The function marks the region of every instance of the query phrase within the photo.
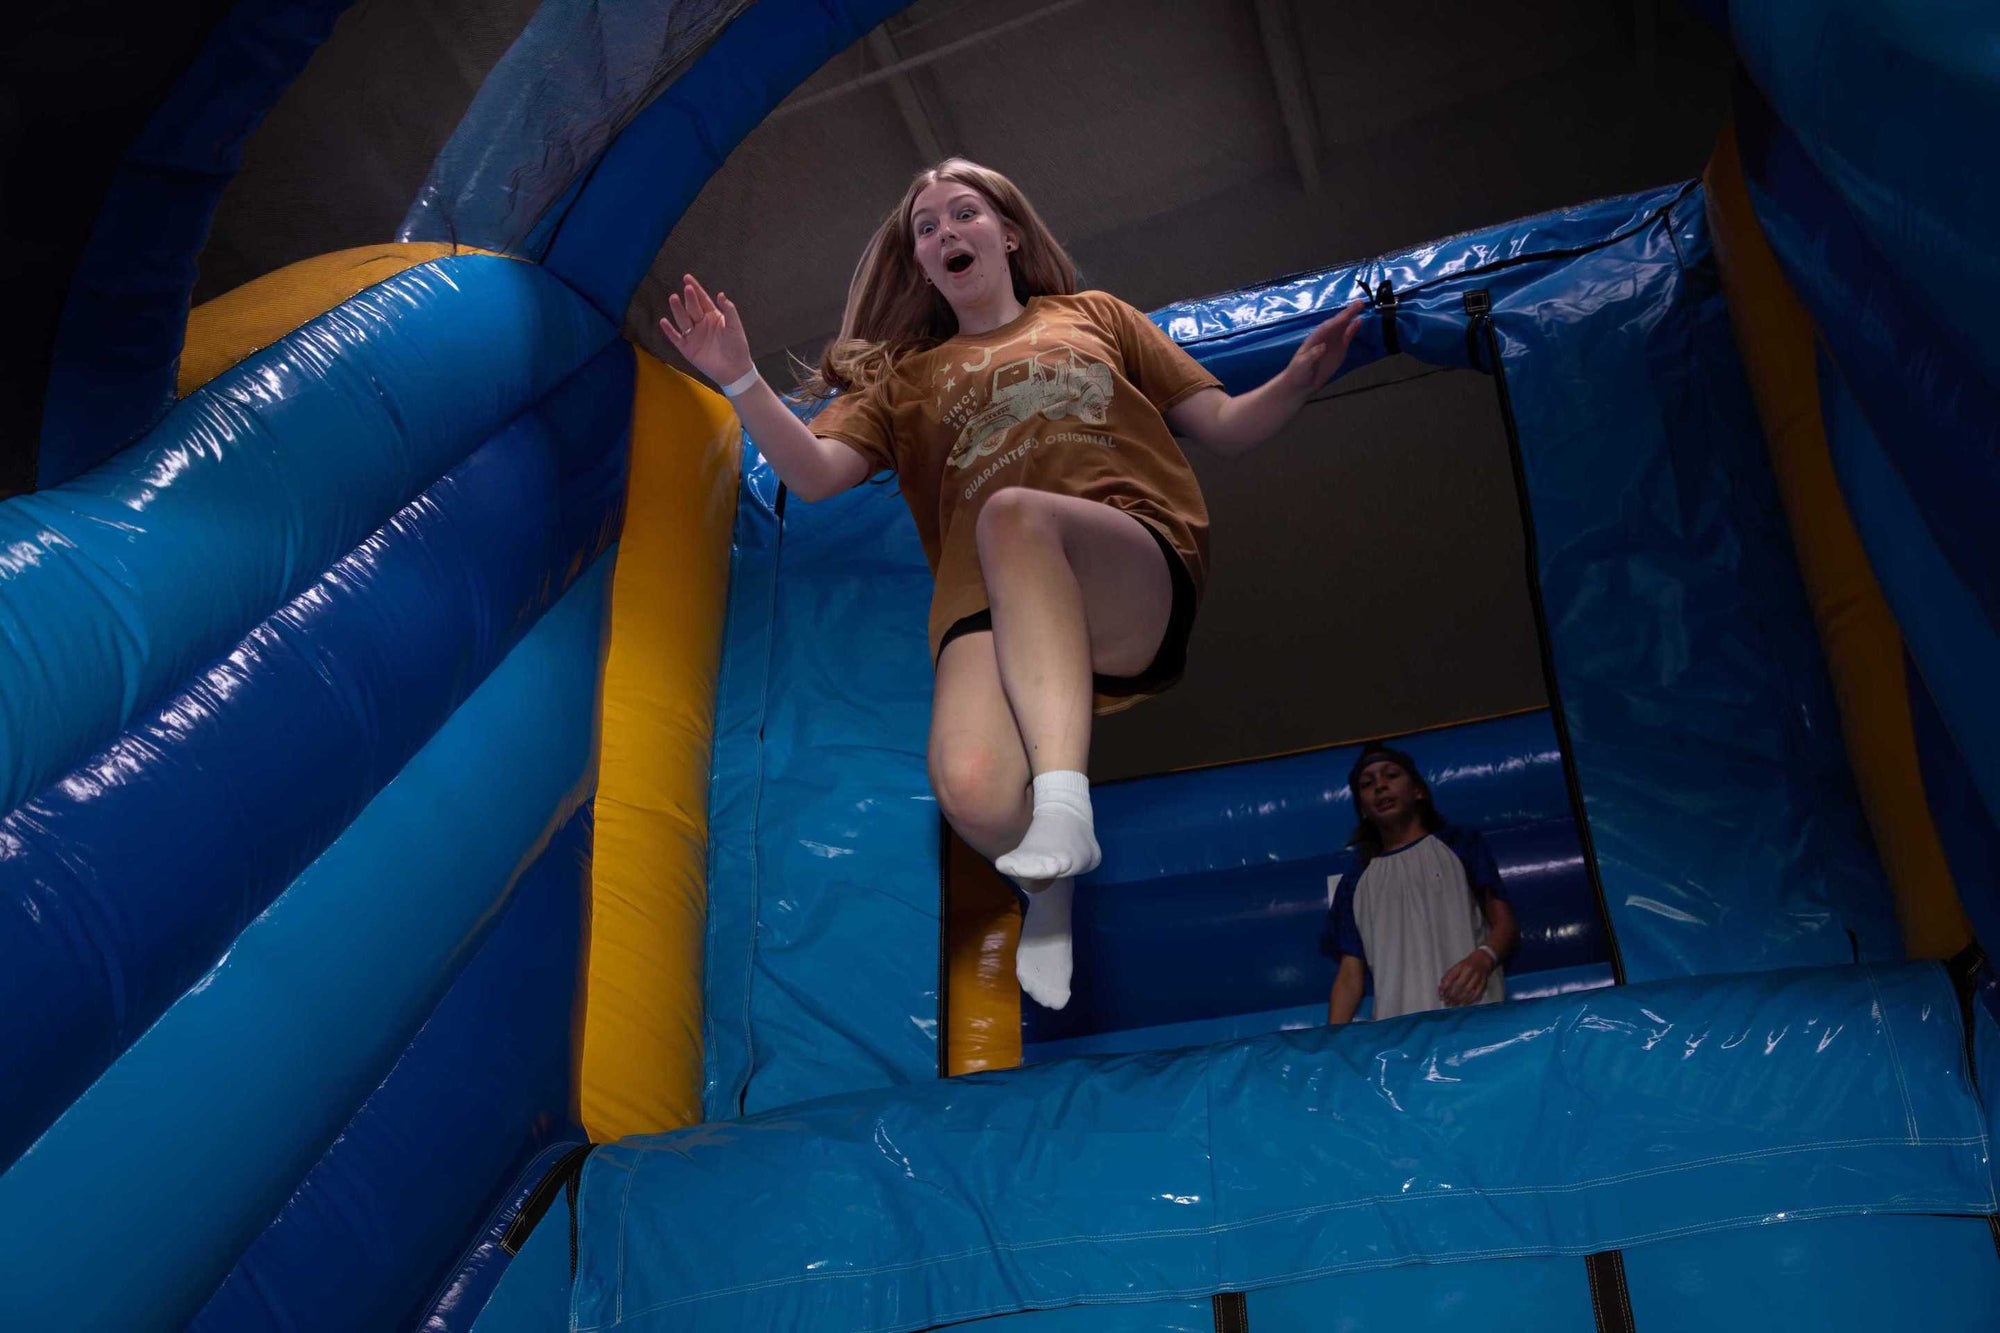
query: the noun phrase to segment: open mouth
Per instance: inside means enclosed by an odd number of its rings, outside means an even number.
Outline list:
[[[962,274],[971,267],[975,261],[975,257],[969,253],[960,253],[951,256],[945,260],[945,266],[948,272],[955,274]]]

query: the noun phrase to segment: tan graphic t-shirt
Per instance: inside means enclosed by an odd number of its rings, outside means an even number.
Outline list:
[[[1179,400],[1220,383],[1140,312],[1109,294],[1094,292],[1033,297],[1018,318],[988,333],[960,336],[904,359],[887,379],[867,390],[835,397],[809,425],[814,433],[848,443],[877,468],[895,470],[937,582],[928,626],[933,659],[945,632],[958,620],[988,608],[975,545],[976,516],[989,495],[1013,485],[1112,504],[1153,526],[1184,560],[1198,595],[1205,585],[1208,516],[1195,476],[1161,414]]]

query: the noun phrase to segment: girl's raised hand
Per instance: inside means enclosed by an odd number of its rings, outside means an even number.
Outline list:
[[[1349,347],[1357,331],[1365,303],[1357,299],[1319,326],[1302,342],[1282,375],[1289,387],[1308,396],[1327,383],[1345,362]]]
[[[746,334],[737,307],[720,291],[712,300],[692,274],[686,274],[682,293],[668,296],[669,314],[660,320],[661,330],[676,350],[714,383],[727,386],[754,369]]]

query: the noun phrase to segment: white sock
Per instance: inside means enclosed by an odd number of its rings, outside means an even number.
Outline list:
[[[994,862],[999,872],[1021,881],[1050,880],[1087,874],[1098,866],[1102,856],[1096,840],[1087,777],[1081,771],[1061,770],[1042,773],[1033,779],[1033,812],[1030,826],[1019,846]]]
[[[1069,1003],[1072,972],[1071,914],[1073,879],[1059,877],[1038,892],[1029,892],[1017,953],[1016,975],[1022,991],[1044,1007],[1061,1010]]]

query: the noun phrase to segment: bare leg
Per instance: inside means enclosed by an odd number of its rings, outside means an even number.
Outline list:
[[[1035,774],[1056,769],[1082,770],[1088,759],[1092,702],[1091,672],[1123,677],[1145,670],[1156,654],[1172,608],[1172,584],[1154,537],[1138,519],[1108,504],[1011,487],[992,496],[979,515],[976,541],[991,608],[1002,681]]]
[[[930,778],[945,816],[966,842],[991,861],[1018,846],[1030,823],[1028,760],[1000,680],[992,633],[982,632],[957,637],[945,647],[938,664],[929,750]],[[1030,891],[1016,958],[1017,977],[1025,993],[1046,1007],[1061,1008],[1069,1001],[1072,966],[1070,914],[1073,881],[1065,878],[1051,882],[1025,881],[1021,887]]]
[[[1140,521],[1110,505],[1013,487],[992,497],[980,514],[977,535],[981,566],[993,614],[995,653],[1003,689],[1019,729],[1034,784],[1033,822],[1020,844],[995,862],[1002,871],[1022,879],[1053,879],[1087,873],[1098,861],[1085,777],[1091,732],[1092,672],[1127,676],[1143,670],[1156,654],[1171,613],[1172,583],[1155,539]]]
[[[1155,539],[1139,521],[1108,505],[1018,488],[996,493],[982,510],[976,534],[995,632],[961,635],[940,654],[930,745],[931,780],[947,819],[966,841],[1029,891],[1017,960],[1017,977],[1028,996],[1053,1009],[1067,1004],[1072,970],[1071,911],[1074,877],[1095,867],[1098,857],[1083,771],[1089,754],[1094,672],[1120,676],[1140,673],[1154,659],[1171,614],[1172,584]]]
[[[988,859],[995,859],[1016,847],[1030,822],[1028,761],[1014,717],[1001,685],[991,632],[955,637],[943,650],[937,666],[929,744],[929,775],[944,815],[966,843]]]

